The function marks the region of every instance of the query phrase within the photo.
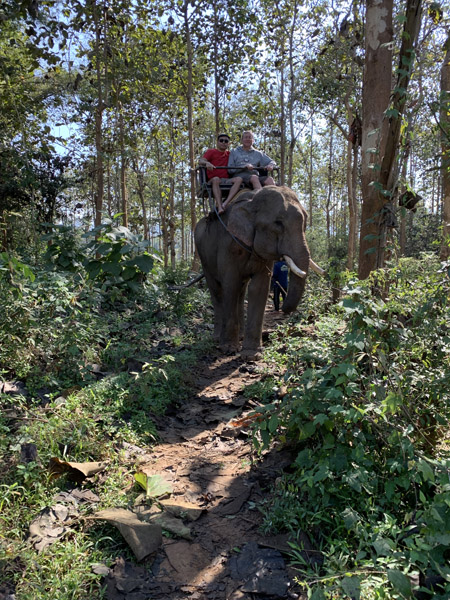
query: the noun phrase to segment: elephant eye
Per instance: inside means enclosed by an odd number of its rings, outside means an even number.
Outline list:
[[[274,224],[275,222],[275,226],[276,225],[279,227],[283,227],[283,224],[281,220],[275,220]]]

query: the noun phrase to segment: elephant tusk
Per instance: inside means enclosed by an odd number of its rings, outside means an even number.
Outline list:
[[[286,262],[290,268],[293,273],[302,278],[306,277],[307,273],[300,269],[288,255],[283,255],[283,258]]]
[[[317,273],[322,276],[326,275],[326,271],[324,270],[319,266],[310,258],[309,263],[310,268]]]

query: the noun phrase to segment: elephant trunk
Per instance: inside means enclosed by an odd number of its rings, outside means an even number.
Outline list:
[[[286,314],[293,312],[297,307],[304,292],[306,280],[307,271],[309,264],[309,256],[306,257],[306,264],[303,259],[302,264],[305,270],[301,269],[299,265],[299,261],[295,262],[288,256],[283,256],[290,267],[290,271],[288,292],[282,306],[282,311]],[[293,263],[295,268],[291,267]]]

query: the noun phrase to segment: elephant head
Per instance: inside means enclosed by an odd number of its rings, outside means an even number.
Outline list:
[[[310,264],[310,255],[305,236],[307,214],[292,189],[285,187],[268,186],[254,194],[245,194],[240,197],[230,212],[228,223],[228,231],[252,250],[256,256],[267,262],[278,260],[283,256],[291,268],[288,293],[282,307],[283,312],[289,313],[295,310],[303,294],[305,286],[305,280]]]

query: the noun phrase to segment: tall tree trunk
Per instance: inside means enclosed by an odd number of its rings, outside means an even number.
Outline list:
[[[95,204],[95,215],[94,222],[95,226],[99,226],[102,221],[104,186],[103,151],[102,127],[103,107],[104,109],[101,76],[101,66],[102,62],[100,57],[101,37],[101,28],[98,13],[97,5],[94,0],[93,13],[95,28],[95,46],[96,68],[97,94],[97,104],[95,112],[95,136],[96,158],[96,181]]]
[[[214,51],[213,55],[214,65],[214,106],[215,128],[215,139],[219,134],[221,129],[220,124],[220,115],[219,92],[219,83],[218,60],[218,37],[219,33],[218,28],[218,24],[217,3],[218,2],[214,1],[213,8],[214,13],[213,17],[214,21],[213,36],[213,45]]]
[[[333,125],[330,121],[329,155],[328,170],[328,190],[326,204],[326,218],[327,240],[327,255],[329,259],[331,255],[331,206],[333,186],[332,184],[333,164],[332,160],[333,158]]]
[[[119,128],[120,150],[121,157],[120,168],[120,179],[121,201],[122,223],[124,227],[128,227],[128,192],[126,182],[126,175],[127,163],[125,153],[124,127],[123,112],[123,108],[120,100],[118,104],[119,116]]]
[[[406,93],[411,76],[415,53],[414,49],[420,28],[422,11],[422,0],[407,0],[406,17],[402,40],[398,70],[397,84],[391,97],[391,107],[389,117],[389,127],[385,131],[386,141],[382,140],[381,144],[384,149],[384,153],[381,163],[381,168],[377,192],[381,201],[385,204],[393,200],[394,192],[397,182],[398,165],[396,160],[400,139],[400,135],[407,98]],[[386,245],[387,223],[385,218],[380,219],[379,245],[377,255],[376,268],[384,267]]]
[[[308,167],[309,187],[309,226],[312,227],[313,221],[313,187],[312,183],[313,177],[313,142],[314,126],[314,122],[311,117],[311,129],[310,150],[309,163]]]
[[[177,140],[176,138],[173,120],[171,124],[170,135],[171,146],[170,151],[170,160],[169,165],[170,179],[168,205],[168,210],[169,214],[168,219],[168,243],[170,251],[170,257],[171,267],[175,268],[176,253],[175,242],[175,188],[176,174],[175,157]]]
[[[184,27],[187,58],[187,87],[186,91],[187,113],[188,140],[189,146],[190,188],[191,236],[191,245],[193,245],[193,233],[197,222],[196,209],[196,196],[195,165],[194,139],[193,126],[193,105],[192,101],[193,97],[193,52],[190,29],[188,9],[190,5],[189,0],[185,0],[183,7]],[[197,268],[195,263],[194,268]]]
[[[383,113],[388,107],[391,90],[392,52],[390,45],[393,36],[392,23],[393,0],[367,0],[366,9],[365,62],[363,80],[362,103],[362,145],[361,168],[362,207],[359,258],[359,278],[366,278],[376,265],[376,253],[377,247],[376,240],[379,233],[379,221],[383,204],[373,185],[376,174],[375,167],[383,154],[383,150],[380,146],[381,132],[382,126],[387,128],[387,122],[383,122]]]
[[[149,228],[147,214],[147,209],[145,201],[145,195],[144,191],[145,189],[144,176],[143,172],[139,168],[138,163],[136,157],[133,157],[131,163],[132,169],[136,175],[137,185],[137,192],[141,206],[142,214],[144,235],[144,239],[149,240]]]
[[[298,10],[298,4],[296,1],[294,7],[294,12],[289,33],[289,84],[288,107],[287,106],[290,135],[290,139],[288,151],[288,170],[287,183],[288,187],[292,187],[293,179],[293,158],[296,141],[294,119],[294,99],[297,88],[294,66],[294,54],[295,50],[294,45],[294,37],[296,29]]]
[[[349,216],[348,239],[348,245],[347,268],[353,271],[356,253],[357,227],[357,218],[358,214],[357,205],[357,183],[358,161],[358,151],[359,147],[357,139],[354,144],[348,139],[347,146],[347,187]]]
[[[442,157],[441,161],[442,173],[442,189],[443,237],[440,252],[440,256],[441,260],[448,260],[450,256],[450,33],[444,45],[445,55],[441,70],[441,79],[440,83],[441,89],[441,108],[440,112],[441,138]]]
[[[406,17],[402,38],[397,75],[397,83],[390,99],[390,107],[382,121],[381,136],[379,144],[379,173],[367,196],[363,198],[363,209],[361,233],[360,262],[359,277],[367,277],[371,270],[384,266],[387,232],[386,209],[388,204],[393,198],[393,193],[396,183],[397,164],[396,159],[399,144],[402,119],[405,109],[407,87],[410,79],[414,60],[414,48],[420,27],[422,10],[421,0],[407,0]],[[389,105],[388,101],[381,113],[380,118]]]
[[[285,68],[283,63],[281,68],[280,77],[281,75],[280,88],[280,130],[281,134],[280,141],[280,181],[281,185],[285,185],[285,166],[286,144],[286,136],[285,91]],[[284,61],[284,50],[285,52],[284,41],[281,50],[282,55]]]
[[[181,255],[183,260],[186,260],[185,235],[185,213],[184,215],[185,207],[185,189],[184,178],[181,184],[181,244]],[[184,174],[185,170],[184,167],[184,163],[182,163],[182,171]]]

